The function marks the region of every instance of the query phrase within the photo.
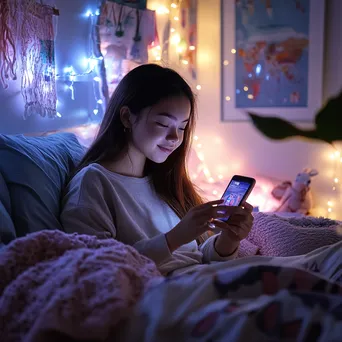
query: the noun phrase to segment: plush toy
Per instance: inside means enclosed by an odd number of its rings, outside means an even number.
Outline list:
[[[305,215],[309,215],[313,203],[311,191],[310,192],[311,177],[318,175],[318,171],[314,169],[310,169],[306,168],[302,172],[298,174],[293,184],[289,181],[284,182],[277,186],[272,190],[272,194],[275,198],[279,200],[280,204],[276,211],[279,212],[292,212],[301,213]]]

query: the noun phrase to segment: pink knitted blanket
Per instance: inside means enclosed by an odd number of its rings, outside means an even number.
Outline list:
[[[80,340],[105,341],[115,334],[120,322],[128,316],[151,279],[161,275],[153,262],[138,253],[134,248],[125,245],[113,239],[107,240],[98,240],[94,237],[82,235],[68,235],[58,231],[41,231],[13,241],[0,255],[0,341],[39,341],[63,341]]]
[[[306,254],[320,247],[333,244],[342,240],[342,236],[337,233],[336,228],[340,225],[335,221],[323,218],[306,217],[296,218],[283,218],[276,215],[272,215],[257,213],[255,217],[253,228],[245,240],[241,241],[238,257],[244,257],[258,254],[268,256],[290,256]]]

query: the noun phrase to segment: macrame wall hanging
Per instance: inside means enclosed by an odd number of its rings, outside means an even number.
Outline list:
[[[37,3],[35,0],[0,0],[0,85],[6,89],[9,85],[10,81],[21,77],[21,92],[23,96],[25,104],[24,117],[26,118],[33,114],[38,114],[42,116],[55,117],[56,113],[56,96],[55,73],[54,42],[54,36],[53,15],[59,15],[59,11],[51,7]]]

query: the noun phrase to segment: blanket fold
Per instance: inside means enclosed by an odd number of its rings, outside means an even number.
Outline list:
[[[291,218],[286,218],[276,215],[272,215],[261,213],[255,215],[253,227],[246,239],[241,241],[239,250],[238,257],[243,257],[255,255],[276,256],[289,256],[300,255],[308,253],[315,249],[336,243],[342,240],[342,236],[338,234],[338,227],[340,226],[337,221],[324,218],[307,217]]]
[[[161,276],[153,262],[140,254],[133,248],[114,240],[98,240],[94,237],[74,234],[68,235],[59,231],[42,231],[14,241],[0,254],[0,341],[47,341],[52,336],[68,336],[68,340],[89,340],[106,341],[108,337],[118,329],[121,321],[127,318],[151,279]]]

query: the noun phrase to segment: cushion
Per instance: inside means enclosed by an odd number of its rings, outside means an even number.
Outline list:
[[[62,229],[59,220],[61,192],[71,171],[81,159],[84,153],[84,149],[79,143],[75,135],[70,133],[59,133],[41,137],[26,137],[22,135],[8,136],[0,134],[0,171],[7,185],[10,198],[11,212],[12,220],[15,226],[17,238],[23,236],[29,233],[46,229]]]

